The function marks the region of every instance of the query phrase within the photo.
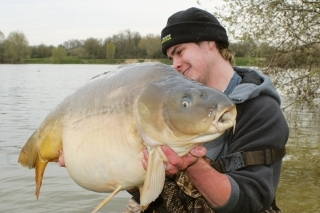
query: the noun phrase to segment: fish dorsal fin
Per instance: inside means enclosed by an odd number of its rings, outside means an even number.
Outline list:
[[[140,191],[140,204],[142,207],[147,206],[159,196],[163,188],[165,180],[165,170],[162,157],[161,156],[160,146],[156,147],[153,147],[149,152],[148,161],[147,172],[144,184]]]

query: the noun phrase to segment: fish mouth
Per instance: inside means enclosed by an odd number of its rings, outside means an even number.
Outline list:
[[[216,128],[216,130],[220,133],[221,133],[232,127],[233,127],[233,134],[235,130],[236,121],[236,117],[237,113],[236,108],[234,105],[223,110],[222,109],[220,113],[217,113],[217,115],[213,122],[212,123]]]
[[[229,106],[219,110],[216,113],[216,115],[211,124],[210,127],[206,133],[197,138],[192,140],[194,142],[200,143],[207,142],[213,140],[217,138],[221,135],[228,129],[232,127],[233,127],[233,135],[235,131],[236,119],[237,111],[235,106]]]

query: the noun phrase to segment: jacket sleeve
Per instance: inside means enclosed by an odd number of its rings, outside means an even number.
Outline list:
[[[230,134],[227,139],[228,153],[229,154],[241,151],[253,151],[267,149],[274,149],[283,148],[286,144],[289,134],[288,124],[276,100],[267,95],[260,95],[241,104],[237,105],[237,122],[234,134]],[[271,204],[274,199],[280,176],[282,160],[269,166],[259,165],[249,166],[243,169],[226,173],[229,177],[231,181],[233,189],[231,198],[234,198],[228,204],[229,208],[227,212],[247,213],[254,212],[258,212],[263,209],[269,209]],[[214,210],[218,212],[226,212],[225,206],[219,209]],[[230,210],[230,206],[234,207]]]

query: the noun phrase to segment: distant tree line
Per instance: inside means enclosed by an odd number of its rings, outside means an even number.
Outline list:
[[[17,31],[11,32],[6,39],[4,35],[0,30],[0,63],[24,63],[24,59],[37,58],[50,58],[51,61],[57,63],[62,63],[63,60],[67,58],[86,59],[162,59],[166,58],[161,51],[161,44],[160,35],[149,34],[145,36],[141,36],[138,32],[133,32],[129,30],[124,30],[110,37],[105,38],[104,40],[95,38],[89,38],[85,40],[71,39],[56,47],[52,45],[48,46],[44,44],[30,46],[24,33]],[[231,48],[235,53],[237,57],[264,57],[265,53],[272,47],[265,45],[259,46],[252,40],[247,40],[229,44]]]
[[[72,57],[80,59],[133,59],[146,58],[151,59],[166,58],[161,52],[160,35],[149,34],[145,36],[141,36],[138,32],[133,32],[129,30],[125,30],[121,32],[105,39],[89,38],[85,40],[72,39],[65,42],[57,47],[51,45],[49,46],[43,44],[32,46],[30,46],[24,33],[17,31],[11,32],[6,39],[4,35],[0,30],[0,63],[23,63],[26,58],[52,58],[52,60],[59,61],[66,57]]]

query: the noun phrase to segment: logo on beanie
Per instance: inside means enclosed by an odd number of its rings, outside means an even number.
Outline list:
[[[170,34],[166,35],[166,36],[162,38],[162,44],[163,44],[168,41],[171,40],[171,34]]]

